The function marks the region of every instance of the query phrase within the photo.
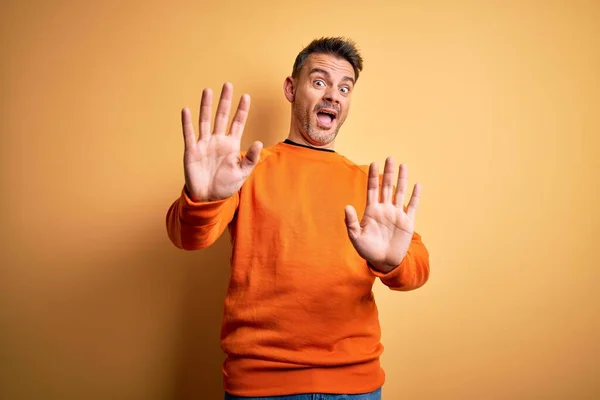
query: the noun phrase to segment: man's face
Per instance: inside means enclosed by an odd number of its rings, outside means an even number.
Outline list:
[[[304,64],[298,77],[294,81],[293,94],[290,98],[286,90],[286,95],[292,103],[292,112],[293,124],[310,144],[317,146],[326,146],[332,143],[336,137],[348,114],[352,92],[355,81],[355,75],[352,65],[344,59],[328,54],[311,54]]]

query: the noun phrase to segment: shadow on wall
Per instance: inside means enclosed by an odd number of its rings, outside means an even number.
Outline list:
[[[5,292],[11,306],[4,315],[9,322],[1,333],[3,346],[3,372],[0,376],[0,398],[89,399],[221,399],[219,332],[221,306],[228,275],[228,240],[225,236],[212,247],[202,252],[177,251],[166,243],[164,231],[155,223],[150,226],[138,225],[126,236],[122,231],[98,241],[93,248],[74,248],[66,254],[28,254],[10,280],[12,288]]]
[[[182,293],[181,315],[176,330],[174,357],[174,391],[172,399],[223,399],[221,367],[224,357],[219,345],[220,327],[224,300],[229,274],[229,257],[231,248],[227,231],[214,245],[200,252],[195,257],[177,256],[167,261],[169,263],[178,263],[185,271],[184,281],[181,287]]]
[[[223,304],[230,272],[230,264],[231,248],[228,230],[211,248],[200,251],[198,256],[193,259],[182,257],[171,260],[167,263],[181,263],[186,271],[180,330],[177,342],[175,374],[175,390],[173,399],[223,399],[221,368],[224,356],[220,349],[219,342]],[[253,99],[241,146],[243,152],[256,140],[262,141],[265,147],[273,144],[287,137],[288,122],[286,112],[288,105],[278,86],[268,93],[264,91],[265,85],[255,93],[250,92]],[[238,100],[236,92],[232,109],[232,116]]]

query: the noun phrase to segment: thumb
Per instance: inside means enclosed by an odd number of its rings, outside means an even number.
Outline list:
[[[351,240],[357,239],[361,232],[361,227],[359,222],[357,213],[354,207],[348,204],[345,208],[345,220],[346,226],[348,230],[348,234]]]
[[[241,161],[241,165],[240,165],[242,169],[245,173],[249,174],[253,168],[257,165],[260,159],[260,155],[263,145],[261,141],[255,141],[250,147]]]

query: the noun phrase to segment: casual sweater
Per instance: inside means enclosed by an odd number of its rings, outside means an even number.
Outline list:
[[[225,300],[220,344],[227,357],[222,366],[225,392],[240,396],[271,396],[304,393],[363,393],[375,390],[383,385],[385,376],[379,360],[382,350],[378,312],[372,289],[376,277],[392,290],[407,291],[421,287],[429,277],[429,256],[420,236],[415,232],[407,253],[400,265],[387,274],[376,271],[359,255],[349,240],[344,218],[344,206],[353,204],[360,219],[365,208],[368,167],[356,165],[338,153],[296,144],[287,140],[262,149],[259,163],[239,191],[225,200],[206,202],[193,202],[184,188],[167,213],[167,230],[170,239],[177,247],[188,250],[202,249],[214,243],[225,230],[229,229],[233,250],[231,258],[231,276]]]

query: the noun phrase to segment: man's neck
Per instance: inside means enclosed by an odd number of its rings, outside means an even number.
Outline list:
[[[336,152],[332,149],[326,148],[320,148],[300,143],[294,142],[288,138],[286,139],[285,139],[283,143],[284,143],[296,146],[303,147],[311,149],[315,151],[321,151],[334,153]]]
[[[297,144],[303,145],[309,147],[322,150],[326,150],[335,151],[335,140],[334,140],[327,144],[322,146],[316,145],[308,141],[300,131],[292,126],[289,134],[287,139]]]

